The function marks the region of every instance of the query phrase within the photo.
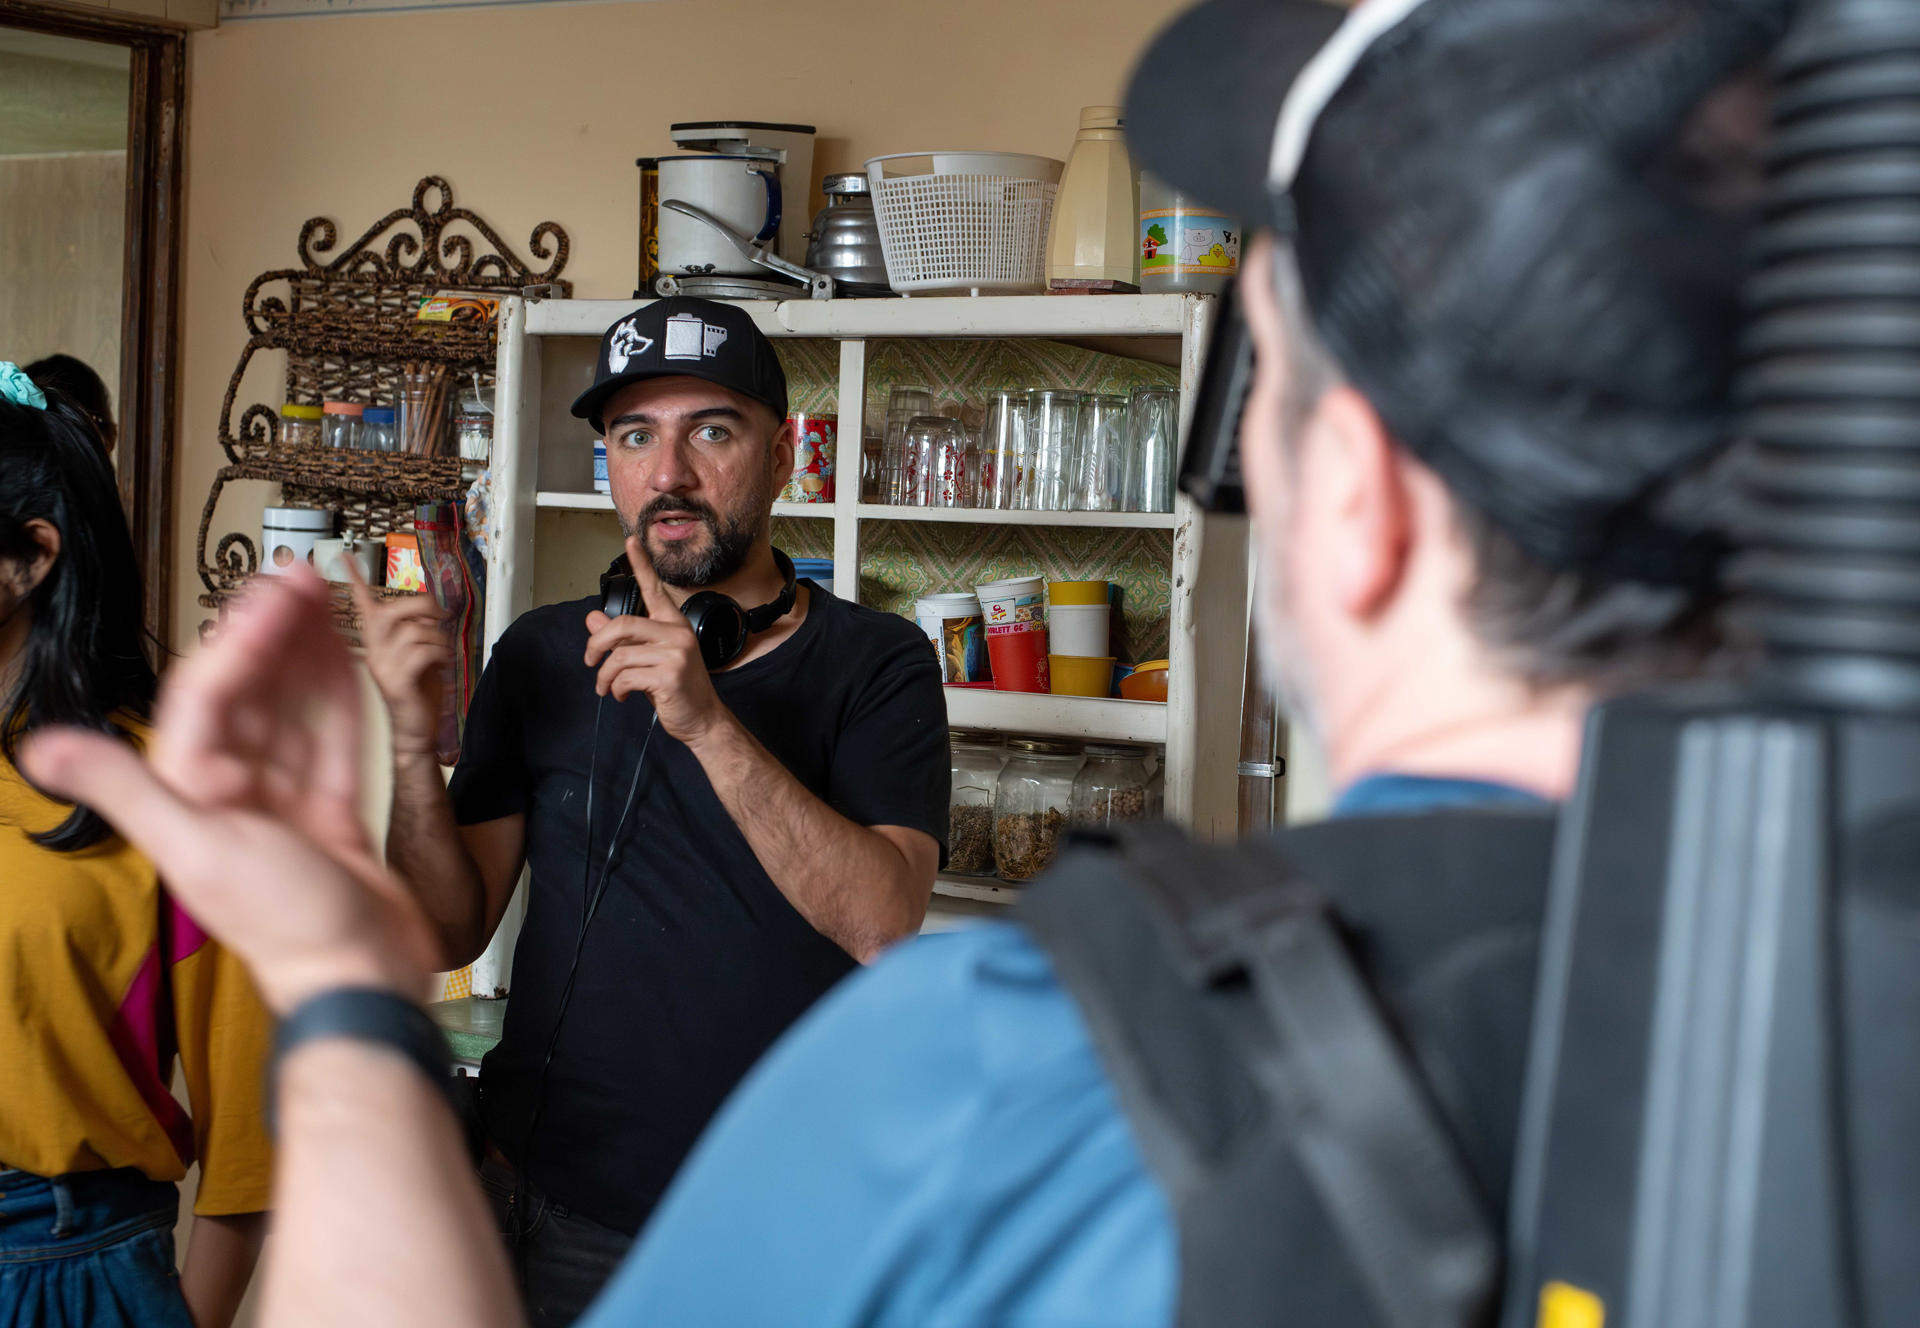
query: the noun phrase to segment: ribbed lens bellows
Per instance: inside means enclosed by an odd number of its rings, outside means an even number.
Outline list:
[[[1808,0],[1777,57],[1769,206],[1759,235],[1739,393],[1749,448],[1742,472],[1745,498],[1733,577],[1765,640],[1776,673],[1808,698],[1849,708],[1920,710],[1920,0]]]

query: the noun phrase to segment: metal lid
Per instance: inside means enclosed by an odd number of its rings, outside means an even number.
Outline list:
[[[850,172],[826,175],[823,180],[823,193],[829,196],[839,195],[870,194],[871,190],[869,177],[863,172]]]
[[[1002,735],[996,731],[972,729],[950,729],[950,739],[953,743],[963,745],[1000,747],[1004,745]]]
[[[1142,759],[1147,755],[1148,749],[1142,745],[1119,743],[1088,743],[1084,749],[1085,755],[1092,757],[1135,759]]]
[[[1081,749],[1078,743],[1032,738],[1009,738],[1006,744],[1009,749],[1017,754],[1064,756],[1075,756],[1080,754]]]

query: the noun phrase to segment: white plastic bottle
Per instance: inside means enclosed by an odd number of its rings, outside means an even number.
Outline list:
[[[1138,289],[1136,224],[1139,204],[1134,169],[1125,143],[1121,108],[1110,106],[1082,107],[1079,130],[1058,187],[1049,236],[1048,278],[1051,289],[1113,291]]]
[[[1138,233],[1141,290],[1151,293],[1220,293],[1238,270],[1242,238],[1240,223],[1209,208],[1143,170],[1140,179],[1140,208]]]

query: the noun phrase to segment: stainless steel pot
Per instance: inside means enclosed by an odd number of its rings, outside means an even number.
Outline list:
[[[805,267],[834,277],[837,283],[886,288],[887,274],[868,178],[863,172],[828,175],[822,185],[829,202],[815,217],[810,231]]]

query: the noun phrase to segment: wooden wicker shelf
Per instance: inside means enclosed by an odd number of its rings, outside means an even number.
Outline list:
[[[557,223],[543,222],[532,231],[527,249],[535,260],[550,260],[543,270],[518,259],[498,233],[472,212],[454,206],[447,181],[430,175],[416,185],[410,206],[392,211],[335,255],[336,225],[324,217],[304,224],[297,241],[300,266],[264,272],[250,284],[242,306],[248,335],[223,403],[218,436],[230,464],[217,471],[203,511],[198,549],[203,608],[225,607],[259,569],[259,553],[249,535],[230,531],[208,550],[221,491],[234,482],[279,484],[285,502],[334,507],[344,531],[375,538],[409,525],[419,504],[462,502],[468,486],[467,468],[459,458],[282,446],[277,407],[254,403],[235,415],[243,380],[253,356],[264,351],[286,352],[283,401],[314,404],[333,399],[383,406],[397,402],[405,364],[442,365],[461,381],[470,373],[490,383],[497,351],[495,323],[421,323],[413,317],[421,299],[449,293],[501,298],[533,290],[569,295],[572,286],[558,277],[568,258],[569,240]],[[343,587],[335,602],[343,627],[353,623]]]

